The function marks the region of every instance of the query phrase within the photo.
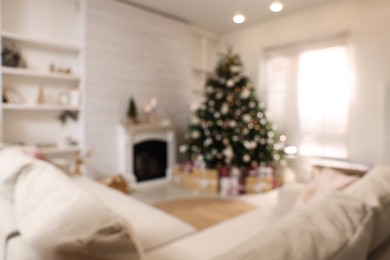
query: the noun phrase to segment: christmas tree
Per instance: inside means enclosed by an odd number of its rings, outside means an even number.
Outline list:
[[[209,168],[215,168],[223,165],[241,167],[256,167],[261,163],[270,163],[281,158],[283,154],[283,143],[285,136],[280,137],[267,118],[265,108],[256,97],[253,85],[248,77],[243,74],[243,65],[239,56],[230,50],[219,59],[219,61],[213,74],[208,77],[205,89],[205,99],[196,111],[191,115],[189,127],[189,131],[186,135],[186,145],[181,147],[181,152],[187,152],[191,160],[197,160],[200,155]]]

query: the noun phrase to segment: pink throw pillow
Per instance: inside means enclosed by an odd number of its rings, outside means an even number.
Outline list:
[[[306,204],[312,201],[330,194],[334,192],[343,190],[360,178],[359,177],[346,175],[336,170],[328,168],[323,168],[313,179],[307,186],[303,192],[299,196],[295,203],[294,207],[298,207]]]

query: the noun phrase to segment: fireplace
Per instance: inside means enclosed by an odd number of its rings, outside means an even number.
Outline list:
[[[127,126],[121,125],[118,130],[118,170],[130,183],[134,187],[139,187],[156,183],[169,181],[171,177],[171,173],[175,162],[175,150],[174,131],[170,125],[146,124],[139,124]]]
[[[150,140],[139,143],[134,146],[133,163],[134,161],[133,170],[137,183],[166,177],[168,155],[167,157],[167,143],[164,141],[154,140]]]

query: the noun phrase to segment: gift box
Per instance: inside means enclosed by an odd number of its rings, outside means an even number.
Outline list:
[[[218,171],[213,169],[194,169],[193,174],[193,189],[196,190],[204,191],[210,193],[218,193],[218,189],[219,179]]]
[[[218,193],[218,171],[211,169],[204,169],[192,168],[191,171],[185,170],[184,172],[182,166],[176,168],[172,175],[172,181],[175,186],[186,189],[202,191],[209,193]],[[188,169],[188,166],[183,168]]]
[[[246,179],[246,193],[257,193],[266,192],[272,190],[274,187],[274,182],[273,178],[269,178],[254,176],[248,176]]]

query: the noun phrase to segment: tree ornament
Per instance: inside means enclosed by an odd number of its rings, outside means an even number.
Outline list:
[[[250,115],[248,114],[244,114],[242,117],[244,122],[249,123],[252,119]]]
[[[206,146],[206,147],[212,144],[212,139],[211,138],[207,138],[204,142],[204,146]]]
[[[226,83],[227,87],[231,88],[232,87],[233,87],[235,83],[233,79],[229,79]]]
[[[229,106],[225,103],[224,103],[221,108],[221,112],[224,116],[225,115],[229,112]]]
[[[214,91],[212,86],[207,86],[206,89],[206,93],[208,94],[212,94],[213,92]]]
[[[192,131],[191,136],[193,139],[198,139],[200,136],[200,132],[196,130],[194,131]]]
[[[252,159],[251,158],[248,154],[245,154],[242,158],[243,161],[247,163],[248,162]]]
[[[227,159],[228,158],[230,161],[234,155],[234,154],[233,150],[231,146],[227,146],[223,151],[223,153]]]
[[[242,97],[240,98],[247,99],[250,97],[250,93],[251,94],[249,89],[248,88],[244,88],[242,91],[240,96]]]
[[[230,71],[233,73],[237,73],[241,72],[241,67],[239,66],[232,65],[234,66],[230,66]]]
[[[179,147],[179,151],[182,153],[186,152],[188,150],[188,146],[186,145],[182,145]]]
[[[236,127],[237,124],[236,121],[232,120],[229,121],[229,126],[232,128]]]

